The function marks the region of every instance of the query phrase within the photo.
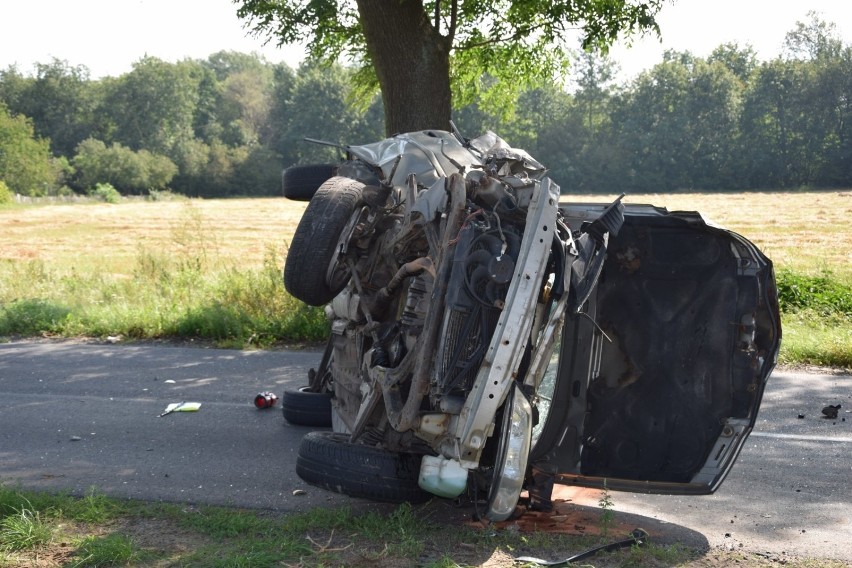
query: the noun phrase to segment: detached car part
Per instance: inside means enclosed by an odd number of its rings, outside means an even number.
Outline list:
[[[388,501],[417,500],[433,495],[451,498],[468,491],[492,521],[511,517],[523,490],[529,491],[529,507],[548,509],[554,483],[660,493],[710,493],[719,486],[753,427],[766,381],[774,365],[782,335],[772,263],[747,239],[706,222],[699,214],[638,205],[560,203],[560,191],[540,163],[490,132],[471,141],[451,132],[427,131],[399,135],[373,144],[343,147],[348,158],[337,165],[290,169],[284,179],[301,183],[289,195],[310,200],[293,238],[284,271],[286,290],[307,304],[324,305],[332,330],[322,361],[301,393],[330,396],[330,416],[310,399],[309,424],[332,423],[333,433],[309,433],[301,445],[296,472],[309,483],[355,496]],[[319,186],[312,192],[305,189],[308,178]],[[300,421],[299,413],[291,411],[288,420]],[[318,171],[335,175],[318,181]]]

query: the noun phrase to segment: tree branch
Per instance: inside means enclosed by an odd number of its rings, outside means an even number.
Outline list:
[[[515,41],[529,35],[532,32],[538,29],[549,26],[553,22],[544,22],[537,25],[524,28],[509,36],[501,38],[493,38],[473,44],[466,45],[462,47],[456,48],[460,51],[468,50],[495,44],[499,43]]]
[[[440,10],[441,0],[436,0],[435,4],[434,13],[434,23],[435,31],[440,35]]]
[[[458,0],[451,0],[451,14],[447,37],[449,45],[452,46],[457,27],[458,21]]]

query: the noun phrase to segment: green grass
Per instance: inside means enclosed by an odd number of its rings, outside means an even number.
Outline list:
[[[140,552],[135,545],[132,539],[122,534],[111,534],[103,537],[95,536],[86,537],[80,544],[77,550],[78,559],[70,564],[72,568],[91,568],[121,566],[129,565],[140,558]]]
[[[202,257],[176,258],[148,251],[140,251],[132,276],[125,277],[96,273],[81,274],[53,270],[41,261],[3,262],[0,266],[0,337],[22,336],[95,337],[119,336],[128,339],[183,338],[211,340],[224,347],[268,346],[278,342],[317,341],[328,333],[327,322],[321,309],[308,307],[292,298],[284,289],[280,269],[283,263],[273,252],[269,253],[261,268],[217,267]]]
[[[51,540],[52,534],[51,527],[43,521],[39,511],[22,507],[5,514],[0,521],[0,550],[8,552],[30,549],[45,545]]]
[[[329,331],[322,309],[309,307],[294,299],[284,290],[279,267],[284,263],[270,250],[261,268],[218,267],[202,256],[175,257],[141,249],[131,276],[124,277],[97,273],[79,274],[51,269],[41,261],[0,262],[0,337],[20,336],[91,337],[101,338],[112,336],[138,340],[167,338],[209,340],[222,347],[266,347],[274,344],[322,341]],[[852,283],[826,270],[814,275],[781,269],[777,275],[782,316],[783,338],[780,360],[782,364],[807,364],[852,369]]]
[[[779,301],[782,308],[782,320],[783,338],[780,362],[786,364],[807,364],[852,369],[852,283],[836,276],[830,271],[825,269],[816,274],[805,274],[782,268],[777,274]]]
[[[344,507],[315,509],[302,513],[286,515],[221,507],[201,507],[109,499],[92,488],[84,497],[36,492],[0,485],[0,527],[15,525],[12,538],[0,531],[0,543],[10,543],[0,549],[0,568],[33,566],[38,558],[53,557],[56,565],[70,568],[134,566],[252,567],[297,566],[302,568],[340,566],[356,568],[377,566],[402,567],[457,568],[487,564],[496,568],[514,568],[513,557],[531,555],[552,559],[564,557],[623,536],[613,528],[608,538],[536,532],[527,533],[491,525],[476,525],[438,519],[439,509],[404,505],[384,511],[357,511]],[[691,568],[734,565],[750,568],[766,567],[762,557],[739,551],[733,554],[717,550],[705,558],[707,551],[650,542],[646,546],[599,554],[584,563],[599,568],[630,567],[662,568],[679,566]],[[788,568],[809,568],[813,566],[839,566],[843,563],[784,557]]]
[[[846,282],[838,278],[828,269],[824,269],[819,273],[814,275],[798,273],[788,269],[782,269],[777,272],[776,277],[779,294],[779,301],[786,313],[793,313],[808,310],[825,317],[841,316],[846,317],[852,317],[852,283]]]

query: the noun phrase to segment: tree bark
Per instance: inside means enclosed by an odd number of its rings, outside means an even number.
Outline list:
[[[420,0],[357,0],[360,17],[368,52],[373,64],[381,87],[385,116],[385,129],[387,135],[427,129],[449,130],[451,114],[451,96],[449,76],[450,40],[440,34],[430,21]]]

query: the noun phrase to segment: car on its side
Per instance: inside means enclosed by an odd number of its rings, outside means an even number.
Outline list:
[[[300,447],[296,471],[306,482],[357,497],[394,502],[469,494],[487,519],[502,520],[514,514],[523,490],[529,507],[548,510],[554,483],[642,492],[705,494],[716,490],[733,464],[755,422],[766,381],[776,360],[782,334],[772,262],[744,237],[714,225],[695,212],[674,212],[648,205],[570,203],[539,162],[492,133],[468,140],[457,132],[429,131],[401,134],[372,144],[341,147],[346,157],[339,164],[293,167],[284,173],[285,196],[309,201],[292,241],[283,273],[290,294],[312,306],[325,306],[331,331],[323,358],[303,389],[284,393],[284,415],[293,423],[332,427],[307,434]]]

